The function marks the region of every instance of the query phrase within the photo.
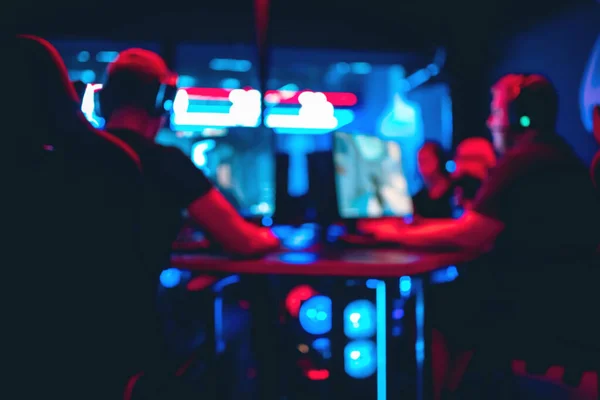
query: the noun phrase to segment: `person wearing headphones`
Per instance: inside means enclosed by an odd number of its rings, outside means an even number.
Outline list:
[[[414,213],[417,220],[420,218],[450,218],[452,215],[452,184],[449,173],[446,169],[446,160],[445,151],[439,143],[434,141],[427,141],[420,149],[417,156],[417,166],[424,183],[424,187],[413,196]]]
[[[162,269],[168,264],[171,246],[182,226],[182,211],[186,210],[193,221],[213,240],[227,252],[243,256],[252,256],[262,254],[278,248],[279,242],[269,229],[258,227],[245,221],[208,179],[180,149],[155,144],[156,136],[165,123],[177,92],[177,76],[169,70],[161,56],[147,50],[134,48],[123,51],[107,68],[107,78],[99,97],[100,110],[106,121],[106,130],[129,144],[139,155],[150,192],[146,199],[147,223],[152,226],[149,249],[155,253],[150,256],[153,263],[159,263]]]
[[[600,208],[585,165],[555,131],[558,109],[558,95],[552,84],[540,75],[509,74],[500,79],[492,88],[491,112],[487,124],[492,133],[494,147],[502,156],[479,191],[471,207],[460,218],[434,221],[423,226],[387,225],[370,232],[381,241],[422,249],[449,248],[481,255],[471,264],[466,266],[458,279],[436,289],[429,308],[431,321],[435,329],[432,350],[436,399],[440,398],[443,387],[454,389],[467,366],[471,350],[483,341],[514,325],[517,311],[542,299],[551,299],[552,294],[545,291],[565,276],[559,271],[579,260],[591,259],[600,240]],[[554,264],[559,272],[553,275],[540,274],[541,270],[548,271]],[[558,327],[547,331],[556,334]]]

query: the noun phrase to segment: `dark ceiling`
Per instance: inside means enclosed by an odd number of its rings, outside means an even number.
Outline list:
[[[368,0],[364,1],[320,0],[307,0],[300,2],[289,0],[272,0],[271,22],[271,40],[277,44],[292,46],[351,48],[382,50],[410,49],[439,44],[450,45],[461,42],[481,43],[494,34],[555,12],[565,6],[586,0],[404,0]],[[17,30],[48,36],[96,37],[122,39],[152,39],[182,41],[218,42],[227,43],[254,40],[252,0],[215,0],[211,1],[165,0],[159,3],[136,0],[59,0],[46,2],[38,0],[14,0],[12,4],[3,6],[3,18]]]

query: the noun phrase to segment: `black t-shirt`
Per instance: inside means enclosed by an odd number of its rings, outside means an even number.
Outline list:
[[[172,243],[176,238],[183,225],[182,213],[193,201],[206,194],[213,186],[209,179],[192,162],[182,151],[176,148],[159,145],[135,132],[126,130],[112,130],[111,133],[123,140],[139,155],[144,173],[145,188],[144,211],[144,230],[145,254],[152,269],[158,274],[163,269],[168,267]]]
[[[566,257],[582,257],[594,251],[600,241],[600,206],[585,166],[568,145],[557,135],[544,136],[532,134],[507,153],[492,172],[478,194],[473,208],[476,212],[503,222],[506,227],[496,240],[492,254],[495,259],[521,261],[517,264],[540,265]]]
[[[414,214],[424,218],[451,218],[453,213],[452,210],[452,204],[453,190],[450,186],[445,193],[440,197],[436,199],[431,198],[426,188],[421,189],[413,198]]]

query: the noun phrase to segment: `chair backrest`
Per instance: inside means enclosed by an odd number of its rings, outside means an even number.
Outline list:
[[[15,161],[18,178],[10,191],[20,222],[8,232],[13,238],[13,253],[26,255],[17,269],[8,271],[17,282],[26,282],[25,287],[10,288],[14,298],[22,297],[25,289],[27,298],[21,310],[5,315],[13,345],[20,348],[20,356],[7,362],[15,374],[13,381],[34,379],[50,393],[59,394],[73,393],[77,399],[86,391],[108,388],[113,379],[115,392],[121,390],[131,372],[124,361],[124,350],[128,351],[127,359],[131,361],[148,349],[135,349],[135,341],[142,333],[137,331],[136,310],[152,306],[152,292],[145,298],[132,298],[131,287],[151,281],[141,262],[139,236],[139,216],[142,198],[142,186],[139,159],[134,151],[117,138],[93,128],[79,110],[79,101],[60,56],[48,42],[32,36],[15,37],[7,58],[16,64],[20,90],[14,94],[17,99],[7,111],[6,118],[18,117],[20,122],[16,143],[18,156]],[[38,364],[34,370],[43,372],[32,377],[32,368],[26,368],[21,376],[18,362],[30,362],[33,358]],[[61,359],[69,366],[67,370],[44,364]],[[108,390],[97,398],[110,398]],[[36,390],[30,384],[22,390]],[[40,340],[41,326],[44,339]]]

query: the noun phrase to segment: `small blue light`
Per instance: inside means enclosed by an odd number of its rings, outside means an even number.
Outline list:
[[[175,268],[168,268],[170,269],[163,270],[160,275],[160,281],[161,285],[167,288],[172,288],[176,286],[180,283],[181,279],[181,271]]]
[[[90,53],[87,51],[82,51],[78,53],[77,58],[78,62],[82,62],[83,63],[89,61],[90,57]]]
[[[96,75],[94,71],[90,70],[83,70],[80,76],[80,80],[84,83],[88,84],[94,82],[96,78]]]
[[[412,282],[410,277],[408,276],[404,276],[400,278],[399,285],[399,289],[401,294],[405,296],[410,294],[412,286]]]
[[[112,62],[118,57],[119,53],[115,51],[102,51],[96,54],[96,61],[104,63],[110,63]]]
[[[316,261],[318,257],[316,254],[311,253],[293,252],[285,253],[280,256],[280,260],[287,263],[292,264],[300,264],[298,265],[306,264],[310,264]]]
[[[392,318],[395,320],[399,320],[403,318],[404,316],[404,310],[400,309],[395,309],[392,314]]]
[[[357,341],[353,341],[347,344],[344,350],[344,368],[346,373],[351,377],[357,379],[361,379],[368,378],[376,372],[377,368],[377,361],[376,346],[372,341],[366,340],[361,340]]]
[[[397,337],[401,336],[402,332],[402,328],[399,326],[394,326],[392,329],[392,335],[393,337]]]
[[[346,336],[352,339],[357,339],[368,338],[374,335],[376,331],[376,312],[374,304],[367,300],[356,300],[347,305],[344,311],[344,332]]]
[[[379,281],[376,279],[368,279],[366,282],[366,287],[370,289],[376,289],[377,285]]]
[[[302,304],[299,314],[299,321],[303,329],[310,334],[317,335],[326,334],[331,330],[332,324],[331,312],[332,306],[332,302],[330,298],[326,296],[318,295],[309,299]]]
[[[173,108],[173,101],[169,99],[165,101],[163,107],[165,111],[171,111]]]
[[[418,339],[415,343],[415,345],[416,361],[419,363],[423,362],[424,358],[424,352],[425,348],[423,339]]]
[[[317,351],[321,352],[328,351],[330,348],[331,344],[329,339],[327,338],[316,338],[312,344],[312,347]]]
[[[262,218],[262,225],[266,227],[271,227],[273,224],[273,219],[271,217],[267,216],[266,216]]]
[[[451,161],[447,161],[445,167],[448,173],[454,173],[456,170],[456,164],[454,161],[450,160]]]
[[[238,79],[232,78],[226,78],[221,81],[220,86],[225,89],[238,89],[241,87],[241,83]]]
[[[177,82],[180,87],[194,87],[196,83],[196,79],[194,77],[187,75],[182,75],[178,77],[178,81]]]
[[[446,271],[447,277],[452,280],[456,279],[459,275],[458,271],[456,267],[457,266],[449,266]]]

